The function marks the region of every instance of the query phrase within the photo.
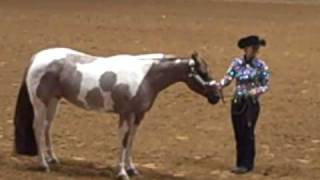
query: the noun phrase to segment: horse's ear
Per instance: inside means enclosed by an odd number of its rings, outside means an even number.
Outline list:
[[[191,58],[194,60],[195,64],[195,67],[199,67],[200,65],[199,59],[199,55],[197,51],[195,51],[191,54]]]
[[[199,56],[199,53],[196,51],[194,51],[191,56],[193,60],[197,61]]]

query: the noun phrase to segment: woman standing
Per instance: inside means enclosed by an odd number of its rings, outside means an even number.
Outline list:
[[[260,47],[266,45],[266,41],[256,36],[249,36],[240,39],[238,42],[238,47],[244,51],[244,55],[233,60],[226,74],[222,80],[216,84],[221,89],[227,86],[235,79],[236,83],[236,87],[232,101],[231,112],[233,126],[236,142],[237,156],[236,167],[231,171],[237,174],[243,174],[252,171],[254,167],[255,151],[255,128],[259,115],[260,110],[259,97],[266,92],[267,92],[270,73],[269,73],[267,65],[260,59],[257,56]]]

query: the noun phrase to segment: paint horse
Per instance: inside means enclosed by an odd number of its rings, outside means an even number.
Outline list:
[[[94,56],[66,48],[53,48],[40,51],[32,57],[31,63],[26,70],[24,77],[18,96],[15,115],[15,149],[18,154],[33,156],[39,155],[41,165],[46,171],[50,171],[49,164],[59,162],[53,150],[50,133],[50,128],[56,112],[59,100],[63,98],[75,105],[88,110],[93,110],[105,112],[111,112],[119,114],[120,120],[119,126],[120,144],[121,148],[120,155],[119,172],[118,176],[122,179],[129,179],[129,176],[138,174],[131,157],[133,141],[138,127],[143,119],[145,114],[152,106],[158,94],[167,87],[177,82],[184,82],[193,91],[207,98],[213,105],[219,101],[219,92],[214,88],[207,86],[208,82],[212,80],[208,72],[206,63],[195,53],[189,58],[179,58],[172,55],[160,54],[132,55],[118,55],[110,57],[100,57]]]

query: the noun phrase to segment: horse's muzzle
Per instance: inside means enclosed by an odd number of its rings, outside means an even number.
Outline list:
[[[216,94],[212,93],[210,93],[207,97],[209,103],[214,105],[218,103],[220,100],[220,96]]]

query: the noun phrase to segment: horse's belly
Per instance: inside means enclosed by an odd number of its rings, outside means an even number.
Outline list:
[[[81,89],[81,90],[80,94],[78,96],[78,100],[83,103],[83,108],[90,110],[102,111],[106,112],[110,112],[114,111],[114,101],[113,101],[111,92],[107,92],[103,91],[100,87],[94,87],[96,88],[86,89],[87,88]]]
[[[99,79],[90,76],[86,74],[82,74],[78,72],[74,72],[63,78],[60,82],[60,87],[64,87],[62,89],[61,96],[73,104],[79,107],[89,110],[105,111],[110,112],[108,111],[113,111],[114,102],[111,96],[111,91],[104,91],[101,87],[99,83]]]

